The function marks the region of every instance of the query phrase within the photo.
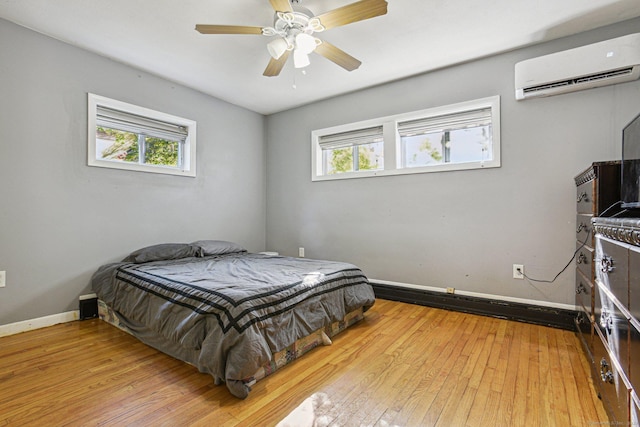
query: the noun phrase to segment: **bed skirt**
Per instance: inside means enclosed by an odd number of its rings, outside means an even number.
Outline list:
[[[258,371],[251,377],[243,379],[243,382],[250,387],[258,381],[275,372],[303,355],[319,345],[331,345],[331,338],[364,318],[364,313],[362,307],[347,314],[342,320],[318,330],[306,337],[300,339],[284,349],[272,355],[271,360],[258,369]],[[105,302],[98,300],[98,312],[99,318],[129,334],[135,336],[135,334],[122,323],[114,312]]]

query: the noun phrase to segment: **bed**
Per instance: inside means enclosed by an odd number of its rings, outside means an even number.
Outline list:
[[[253,384],[318,345],[330,343],[330,338],[363,318],[364,314],[374,303],[374,292],[362,271],[352,264],[248,252],[236,243],[216,240],[202,240],[188,244],[178,243],[154,245],[133,252],[122,261],[101,266],[93,275],[90,283],[98,297],[100,317],[128,332],[152,347],[195,366],[202,372],[212,375],[217,385],[224,383],[232,394],[240,398],[246,398]]]

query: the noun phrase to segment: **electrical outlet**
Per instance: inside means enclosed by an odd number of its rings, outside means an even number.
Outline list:
[[[516,279],[524,279],[524,266],[520,264],[513,264],[513,278]]]
[[[5,287],[6,285],[6,271],[0,271],[0,287]]]
[[[304,247],[300,247],[299,250],[299,257],[305,257],[305,252]]]
[[[448,287],[446,290],[448,294],[454,294],[455,292],[455,288],[451,287]]]

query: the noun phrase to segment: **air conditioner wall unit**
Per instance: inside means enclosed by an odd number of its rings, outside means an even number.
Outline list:
[[[518,62],[515,66],[515,95],[517,100],[554,95],[635,80],[640,78],[640,32],[621,37]]]

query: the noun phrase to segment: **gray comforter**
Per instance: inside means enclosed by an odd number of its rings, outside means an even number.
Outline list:
[[[233,253],[219,256],[197,257],[137,264],[122,262],[103,266],[93,276],[92,285],[98,297],[113,309],[121,321],[142,341],[172,356],[195,365],[200,371],[211,374],[218,383],[225,382],[233,395],[245,398],[251,388],[242,380],[249,378],[277,352],[303,337],[344,317],[346,313],[363,306],[365,310],[374,304],[374,293],[362,271],[352,264],[246,253]]]

